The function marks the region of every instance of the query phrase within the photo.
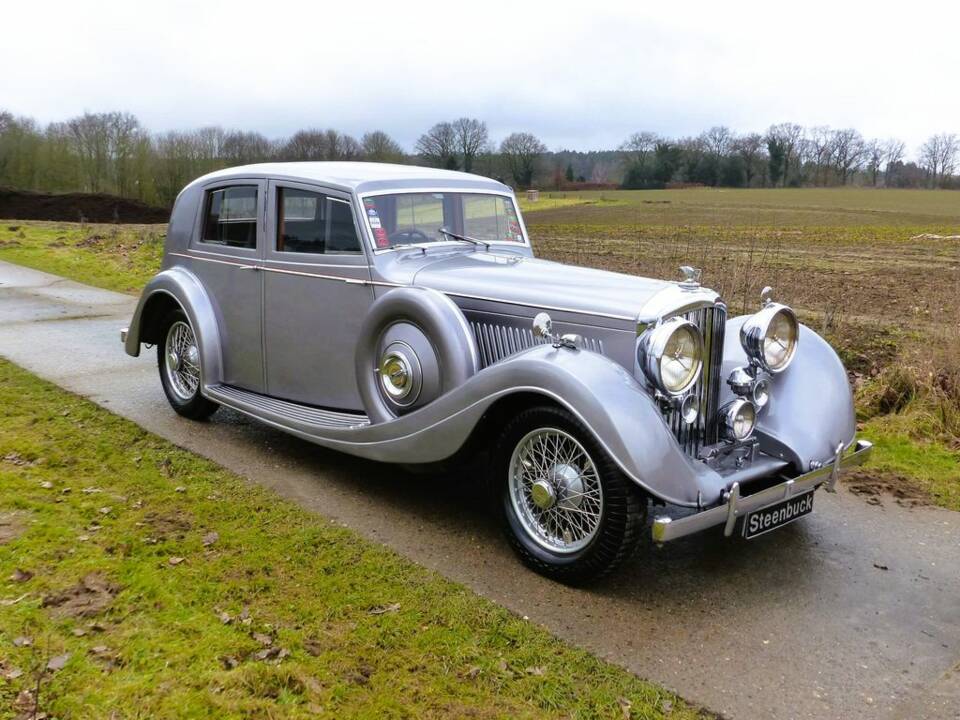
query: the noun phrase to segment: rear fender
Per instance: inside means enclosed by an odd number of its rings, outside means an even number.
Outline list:
[[[131,356],[139,356],[141,342],[158,343],[159,324],[167,306],[174,303],[185,312],[195,333],[201,355],[202,381],[205,385],[219,383],[222,377],[222,356],[218,321],[213,305],[198,279],[185,268],[175,267],[163,271],[153,277],[143,290],[128,329],[124,350]]]

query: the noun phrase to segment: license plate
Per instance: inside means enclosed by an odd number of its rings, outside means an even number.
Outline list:
[[[811,490],[803,494],[794,496],[770,506],[765,507],[748,514],[744,517],[743,536],[748,539],[756,537],[781,527],[811,513],[813,509],[813,499],[814,491]]]

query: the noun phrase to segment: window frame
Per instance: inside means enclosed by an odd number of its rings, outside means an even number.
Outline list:
[[[262,251],[265,244],[265,221],[266,181],[258,178],[230,178],[207,183],[202,186],[202,195],[198,204],[197,215],[189,249],[194,252],[253,260],[262,258]],[[213,193],[219,190],[224,190],[235,187],[257,187],[256,243],[254,248],[245,248],[204,241],[203,236],[210,202]]]
[[[267,228],[264,259],[273,263],[281,263],[288,266],[352,266],[369,267],[370,261],[361,226],[358,221],[358,217],[352,194],[343,190],[309,182],[278,179],[270,179],[267,192],[268,202],[266,217]],[[355,251],[344,251],[313,253],[282,251],[277,249],[280,189],[299,190],[324,195],[327,200],[346,204],[349,208],[359,248]],[[329,227],[331,220],[330,212],[324,225]]]

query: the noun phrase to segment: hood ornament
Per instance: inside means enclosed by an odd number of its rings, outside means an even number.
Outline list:
[[[770,286],[765,286],[761,291],[760,295],[761,303],[761,307],[766,307],[773,304],[773,288]]]
[[[687,265],[685,265],[678,268],[683,277],[680,286],[686,289],[694,289],[699,287],[702,273],[702,269]]]

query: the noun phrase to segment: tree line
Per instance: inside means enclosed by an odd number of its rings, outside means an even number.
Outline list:
[[[765,132],[740,135],[723,126],[714,127],[698,136],[674,139],[651,132],[634,132],[615,150],[583,152],[564,150],[549,151],[540,139],[530,132],[515,132],[494,143],[485,122],[471,117],[440,122],[425,130],[409,153],[384,130],[372,130],[358,138],[334,129],[304,129],[276,140],[254,131],[228,130],[216,126],[153,133],[127,112],[86,113],[70,119],[41,126],[36,120],[0,110],[0,186],[57,192],[76,191],[109,193],[169,207],[182,187],[191,180],[215,169],[263,161],[356,160],[420,164],[496,177],[515,186],[660,188],[680,184],[738,187],[838,186],[851,184],[894,187],[960,187],[956,172],[960,151],[957,135],[945,133],[931,137],[918,150],[915,161],[906,159],[906,144],[896,139],[867,139],[854,129],[808,128],[790,123],[774,125]]]
[[[868,139],[855,129],[838,129],[822,126],[807,128],[794,122],[772,125],[765,133],[737,134],[725,126],[716,126],[697,136],[674,140],[649,132],[635,132],[618,148],[623,156],[622,186],[631,188],[660,187],[676,182],[729,187],[824,187],[849,185],[899,187],[959,187],[960,183],[954,174],[960,155],[960,141],[956,134],[942,133],[931,137],[918,148],[917,161],[907,161],[907,144],[896,138]]]

